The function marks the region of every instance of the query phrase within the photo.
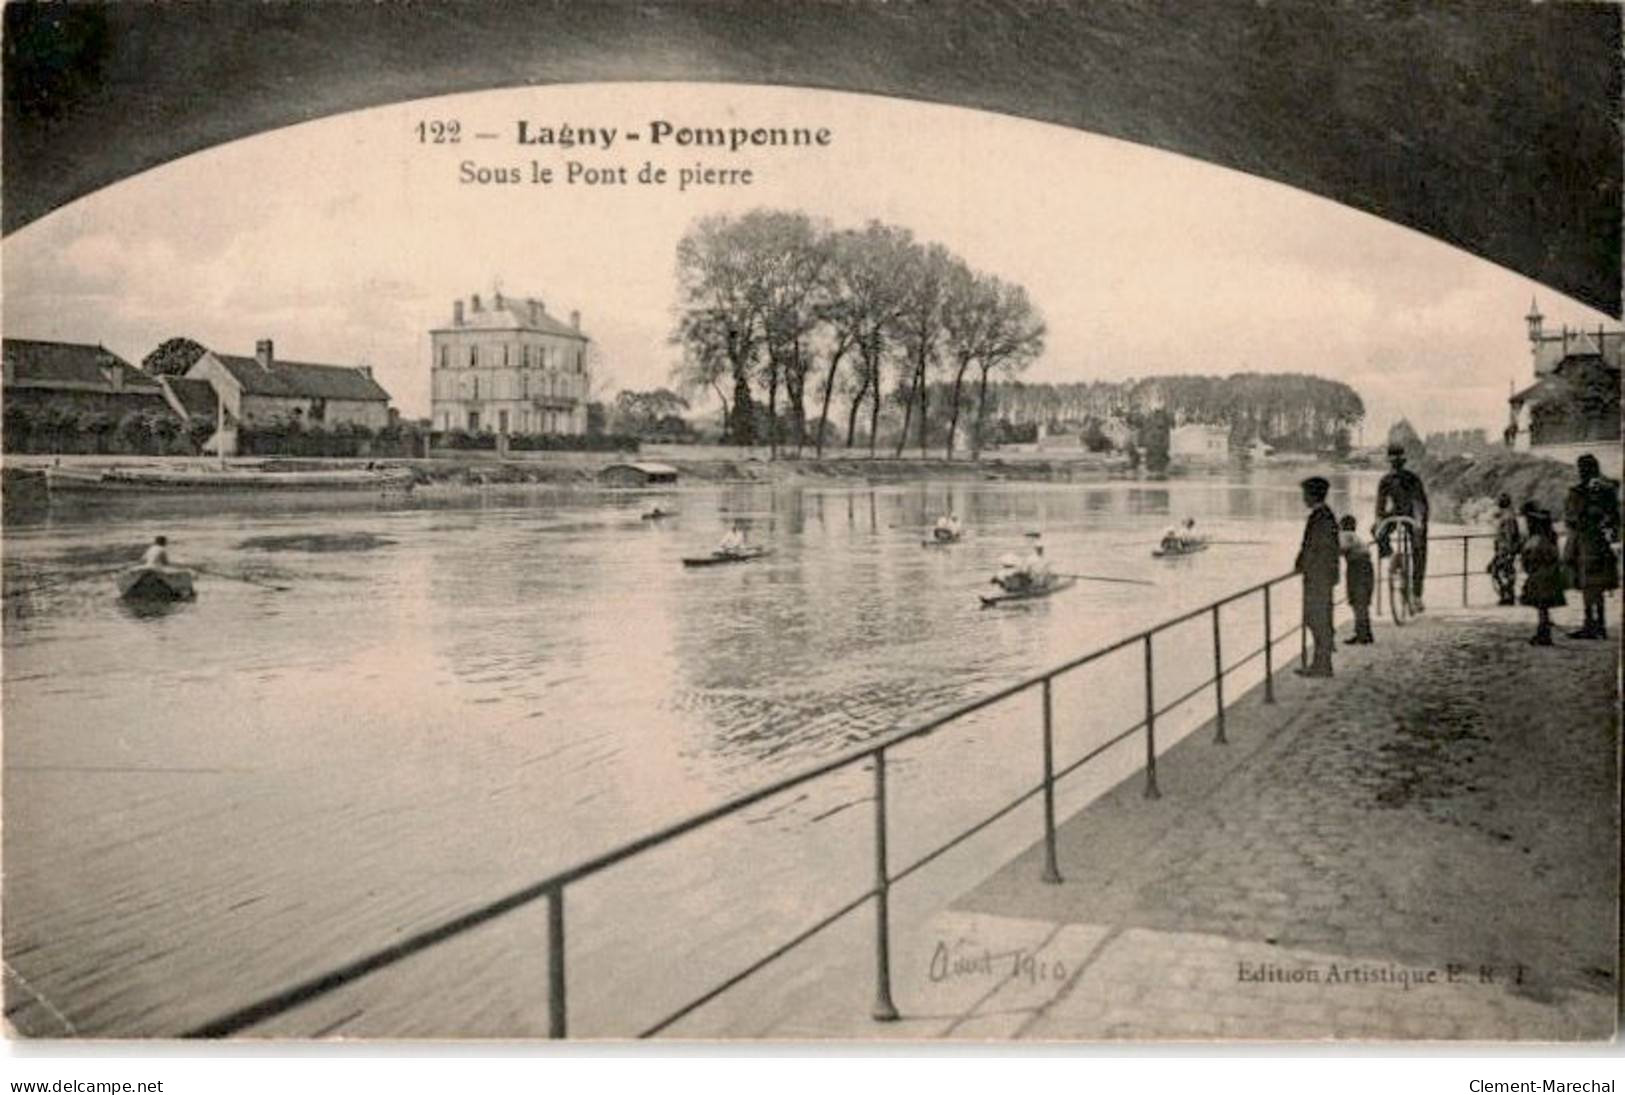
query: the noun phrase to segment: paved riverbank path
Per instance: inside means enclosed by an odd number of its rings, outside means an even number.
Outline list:
[[[1057,834],[1063,885],[1042,883],[1042,847],[1035,847],[893,942],[894,994],[903,1018],[893,1025],[867,1021],[867,976],[860,960],[805,971],[798,1003],[736,1005],[724,1023],[736,1036],[965,1038],[1058,1040],[1601,1039],[1614,1034],[1618,887],[1616,643],[1563,642],[1550,650],[1529,647],[1526,610],[1445,610],[1401,629],[1381,628],[1376,647],[1341,649],[1335,680],[1305,681],[1283,673],[1273,707],[1254,690],[1229,714],[1227,747],[1198,730],[1159,760],[1160,799],[1147,801],[1135,776],[1064,823]]]

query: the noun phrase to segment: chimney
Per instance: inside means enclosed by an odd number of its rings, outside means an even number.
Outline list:
[[[477,294],[471,294],[471,310],[476,313],[482,311],[481,301],[479,295]]]
[[[577,310],[572,310],[570,314],[570,320],[572,328],[579,332],[580,329],[580,312]]]
[[[533,299],[528,300],[529,310],[529,321],[532,326],[539,326],[542,309],[542,304],[539,300]]]
[[[464,323],[464,305],[462,300],[460,299],[454,301],[454,326],[462,326]]]
[[[256,359],[261,368],[269,372],[274,364],[274,353],[272,339],[261,339],[256,342]]]

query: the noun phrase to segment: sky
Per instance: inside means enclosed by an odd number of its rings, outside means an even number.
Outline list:
[[[1331,201],[1235,171],[1071,129],[958,108],[829,91],[698,84],[624,84],[511,89],[422,100],[304,123],[193,154],[83,198],[14,233],[0,245],[4,335],[102,344],[136,364],[164,338],[185,335],[222,352],[248,354],[266,337],[283,359],[369,365],[406,416],[428,415],[429,329],[450,323],[453,300],[490,292],[539,297],[562,320],[574,309],[597,348],[596,392],[664,385],[678,352],[667,342],[676,303],[675,244],[698,216],[763,207],[802,210],[842,228],[879,218],[949,247],[974,267],[1024,285],[1049,326],[1048,349],[1026,380],[1118,380],[1162,374],[1302,371],[1345,381],[1365,400],[1369,442],[1402,415],[1423,431],[1483,427],[1494,437],[1505,423],[1508,389],[1528,383],[1531,367],[1523,316],[1535,298],[1549,327],[1614,325],[1600,313],[1467,253]],[[825,127],[832,135],[824,147],[730,149],[651,143],[650,124],[684,127]],[[532,134],[564,125],[619,130],[610,149],[516,144],[518,122]],[[556,172],[552,185],[461,183],[462,163],[529,173],[532,160]],[[752,184],[677,189],[678,171],[698,167],[752,171]],[[570,160],[588,167],[627,167],[628,185],[570,185],[562,177]],[[418,123],[460,122],[459,144],[420,143]],[[669,170],[667,186],[635,183],[645,161]]]

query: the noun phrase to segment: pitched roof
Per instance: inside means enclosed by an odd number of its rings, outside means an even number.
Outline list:
[[[212,418],[217,415],[217,400],[213,386],[207,379],[182,377],[165,377],[163,383],[169,388],[175,399],[188,415]]]
[[[508,330],[529,331],[588,341],[588,336],[575,327],[560,321],[548,313],[541,300],[529,297],[517,298],[499,295],[479,309],[469,308],[464,310],[462,322],[438,330]]]
[[[215,353],[216,358],[242,387],[245,394],[298,398],[319,398],[358,401],[388,401],[389,395],[372,377],[358,367],[297,362],[274,359],[269,370],[262,367],[256,358]]]
[[[16,382],[37,384],[69,384],[91,386],[112,390],[112,372],[122,372],[125,389],[158,388],[157,380],[126,362],[115,354],[98,345],[7,338],[3,340],[4,360],[13,366]]]

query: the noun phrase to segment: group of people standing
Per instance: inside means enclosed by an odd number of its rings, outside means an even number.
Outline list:
[[[1577,640],[1606,640],[1604,595],[1619,585],[1619,566],[1614,546],[1621,534],[1618,485],[1602,476],[1598,459],[1587,453],[1576,461],[1580,482],[1568,490],[1563,510],[1567,536],[1560,549],[1553,515],[1531,499],[1516,512],[1509,494],[1499,496],[1495,552],[1489,569],[1502,605],[1522,604],[1537,609],[1537,630],[1528,642],[1540,646],[1553,646],[1550,610],[1566,604],[1566,589],[1581,592],[1584,613],[1582,626],[1567,636]],[[1516,593],[1516,575],[1520,562],[1526,576],[1521,598]]]
[[[1314,640],[1314,655],[1310,666],[1296,670],[1305,677],[1332,677],[1332,653],[1335,647],[1332,603],[1341,570],[1346,572],[1347,599],[1354,616],[1354,633],[1346,640],[1351,646],[1374,643],[1369,611],[1376,585],[1376,571],[1369,545],[1360,533],[1357,519],[1350,513],[1339,520],[1325,501],[1330,489],[1329,481],[1317,475],[1301,482],[1302,497],[1310,512],[1295,568],[1304,575],[1304,622]],[[1380,557],[1392,556],[1394,531],[1402,522],[1409,525],[1410,601],[1417,612],[1423,611],[1430,505],[1421,478],[1407,468],[1404,447],[1396,445],[1388,449],[1390,470],[1379,483],[1373,533]]]
[[[1568,637],[1579,640],[1606,640],[1604,596],[1621,581],[1615,546],[1621,533],[1619,486],[1601,475],[1598,459],[1587,453],[1576,462],[1580,481],[1568,490],[1563,514],[1568,536],[1560,548],[1553,515],[1531,500],[1521,507],[1522,524],[1509,495],[1500,496],[1494,556],[1489,568],[1503,606],[1520,603],[1538,609],[1537,630],[1530,644],[1552,646],[1551,608],[1566,604],[1565,589],[1579,590],[1584,600],[1584,623]],[[1377,570],[1352,514],[1338,519],[1326,502],[1330,482],[1319,476],[1300,483],[1309,514],[1295,568],[1304,575],[1304,615],[1315,647],[1311,664],[1297,672],[1308,677],[1330,677],[1335,643],[1331,604],[1341,569],[1345,571],[1348,601],[1356,620],[1349,644],[1373,643],[1369,612]],[[1409,525],[1411,608],[1422,613],[1427,554],[1429,503],[1421,479],[1407,467],[1404,448],[1392,445],[1388,453],[1391,469],[1379,483],[1374,534],[1381,558],[1393,554],[1393,532],[1402,522]],[[1526,575],[1521,597],[1515,591],[1519,564]]]

